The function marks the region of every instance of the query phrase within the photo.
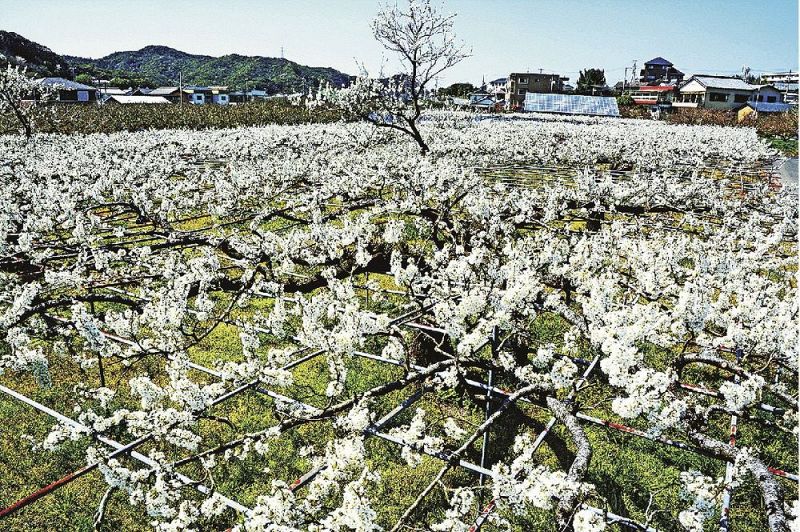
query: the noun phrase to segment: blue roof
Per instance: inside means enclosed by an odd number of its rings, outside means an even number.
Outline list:
[[[658,65],[669,66],[673,66],[673,63],[669,62],[669,61],[659,56],[646,62],[645,65],[651,65],[649,64]]]
[[[748,106],[759,112],[770,113],[786,112],[792,109],[792,105],[785,103],[756,102],[755,102],[748,102]]]
[[[524,102],[524,111],[529,112],[558,113],[565,114],[608,116],[616,117],[620,116],[616,98],[610,97],[541,93],[527,93]]]

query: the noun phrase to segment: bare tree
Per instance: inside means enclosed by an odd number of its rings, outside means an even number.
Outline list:
[[[381,80],[371,79],[364,73],[349,89],[321,91],[320,101],[329,101],[344,109],[346,113],[371,121],[378,126],[391,128],[408,134],[417,142],[423,155],[429,152],[429,148],[418,128],[417,122],[422,112],[423,100],[428,86],[440,74],[470,55],[463,43],[456,42],[453,32],[455,14],[446,14],[429,0],[409,0],[402,9],[397,5],[384,7],[372,22],[373,33],[377,41],[385,48],[398,56],[402,67],[402,72],[390,78]]]

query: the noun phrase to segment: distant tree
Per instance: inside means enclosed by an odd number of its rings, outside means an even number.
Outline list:
[[[627,93],[625,93],[617,97],[617,102],[619,106],[631,106],[635,104],[635,102],[631,95]]]
[[[753,84],[761,84],[761,77],[749,73],[745,76],[744,80],[746,83]]]
[[[577,83],[576,91],[579,93],[588,94],[592,94],[592,87],[596,85],[605,85],[606,81],[603,69],[587,68],[587,69],[580,71],[579,77]]]
[[[116,76],[110,80],[109,85],[119,88],[124,89],[130,88],[131,86],[130,80]]]
[[[476,87],[470,83],[464,82],[460,83],[454,83],[447,87],[441,88],[439,90],[439,95],[445,96],[458,97],[463,97],[467,95],[476,91],[478,87]]]
[[[429,84],[441,73],[468,57],[469,53],[464,46],[456,41],[452,32],[455,14],[445,14],[429,0],[409,0],[404,8],[394,5],[383,8],[372,23],[373,35],[382,46],[397,55],[403,70],[396,76],[387,80],[371,79],[365,71],[349,88],[339,89],[328,87],[320,90],[316,102],[332,103],[344,110],[346,114],[368,120],[377,126],[390,128],[412,136],[419,146],[421,154],[425,155],[430,149],[416,126],[421,115],[423,102]]]
[[[93,79],[91,75],[86,73],[76,75],[74,80],[78,83],[87,84],[85,85],[90,85],[93,83]]]

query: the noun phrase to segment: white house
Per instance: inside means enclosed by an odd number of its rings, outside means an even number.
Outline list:
[[[221,105],[227,105],[230,103],[228,87],[220,86],[188,86],[183,88],[183,92],[187,94],[189,103],[197,105],[202,105],[211,103]]]
[[[692,76],[679,90],[679,96],[673,100],[672,106],[676,108],[702,108],[726,110],[730,110],[740,107],[749,101],[757,86],[751,85],[740,78],[704,75],[702,76]]]

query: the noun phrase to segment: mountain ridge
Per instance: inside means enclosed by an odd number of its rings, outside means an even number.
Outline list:
[[[250,56],[234,53],[218,56],[188,53],[165,45],[148,45],[138,50],[118,51],[96,59],[69,55],[59,55],[46,47],[12,32],[0,30],[0,63],[25,64],[35,73],[42,75],[68,76],[71,71],[77,77],[83,75],[111,80],[113,85],[142,86],[176,85],[180,74],[185,85],[226,85],[233,88],[256,87],[265,89],[268,93],[301,91],[304,87],[315,86],[324,81],[338,86],[349,83],[350,76],[330,67],[310,67],[286,59],[261,56]]]

